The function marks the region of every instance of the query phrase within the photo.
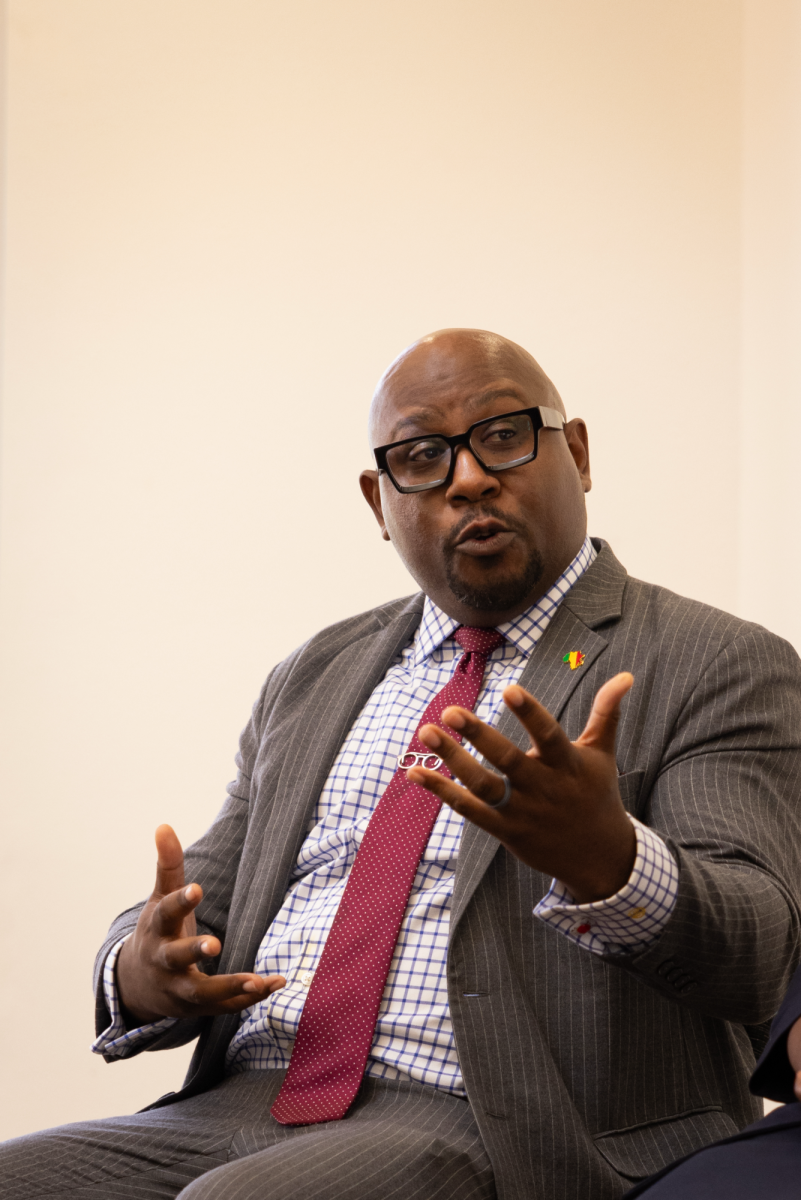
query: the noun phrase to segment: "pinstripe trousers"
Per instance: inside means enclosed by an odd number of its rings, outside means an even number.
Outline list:
[[[207,1092],[159,1109],[130,1116],[77,1123],[14,1139],[0,1146],[0,1194],[4,1200],[35,1200],[64,1197],[73,1200],[210,1200],[462,1200],[495,1200],[492,1170],[468,1102],[415,1082],[366,1079],[354,1105],[345,1120],[316,1126],[288,1127],[279,1125],[268,1112],[286,1072],[261,1070],[232,1076]]]

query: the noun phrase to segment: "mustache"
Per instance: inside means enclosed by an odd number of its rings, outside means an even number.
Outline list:
[[[472,523],[481,519],[492,518],[502,523],[508,530],[522,534],[527,534],[527,527],[523,522],[511,517],[495,506],[490,504],[482,504],[464,515],[450,532],[444,544],[445,553],[453,553],[463,532]]]

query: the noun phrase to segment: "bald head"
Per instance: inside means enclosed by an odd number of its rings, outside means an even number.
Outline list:
[[[377,385],[371,405],[369,427],[372,446],[393,440],[391,414],[397,397],[402,394],[406,403],[424,410],[437,396],[446,401],[448,392],[464,394],[464,387],[493,381],[506,380],[519,384],[526,393],[537,397],[535,402],[557,409],[565,414],[564,405],[556,388],[530,353],[517,344],[497,334],[484,330],[455,328],[439,330],[423,337],[402,351],[386,370]]]

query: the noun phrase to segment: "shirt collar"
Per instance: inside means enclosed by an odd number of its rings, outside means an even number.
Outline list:
[[[512,620],[498,625],[497,629],[519,652],[528,657],[547,627],[568,591],[584,573],[598,555],[588,535],[576,556],[550,589],[537,603]],[[415,667],[419,665],[454,634],[460,623],[439,609],[430,598],[426,597],[422,619],[415,638],[413,662]]]

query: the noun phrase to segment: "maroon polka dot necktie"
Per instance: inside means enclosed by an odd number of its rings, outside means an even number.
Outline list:
[[[436,758],[415,733],[406,753],[381,798],[365,831],[306,998],[286,1078],[270,1112],[283,1125],[303,1125],[342,1119],[352,1103],[361,1083],[394,950],[419,863],[442,805],[439,799],[423,787],[410,783],[405,775],[413,755]],[[505,640],[498,631],[462,626],[453,635],[465,651],[452,677],[426,708],[417,728],[431,723],[443,727],[441,714],[450,704],[473,710],[479,694],[488,655]],[[441,763],[438,771],[450,778],[448,768]],[[447,730],[457,740],[462,740],[456,732]]]

